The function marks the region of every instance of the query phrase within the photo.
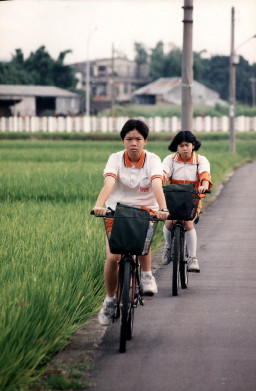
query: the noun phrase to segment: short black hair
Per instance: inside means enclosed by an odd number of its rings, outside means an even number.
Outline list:
[[[120,133],[121,138],[123,141],[127,133],[135,129],[136,130],[142,135],[144,139],[146,139],[148,138],[149,130],[148,126],[142,120],[136,119],[129,119],[124,125]]]
[[[178,151],[177,150],[178,145],[185,141],[193,144],[194,146],[194,150],[196,151],[200,148],[201,144],[201,143],[194,135],[191,131],[180,131],[174,138],[168,148],[170,151],[174,152]]]

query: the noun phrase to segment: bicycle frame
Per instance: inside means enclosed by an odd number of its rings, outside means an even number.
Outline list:
[[[172,285],[172,295],[177,297],[179,288],[180,285],[182,289],[186,289],[188,284],[188,276],[186,258],[186,249],[185,236],[186,228],[181,220],[177,220],[173,226],[171,230],[172,240],[172,247],[171,251],[173,264]]]
[[[142,290],[140,282],[140,268],[138,258],[138,256],[134,256],[130,254],[126,254],[128,255],[123,255],[118,263],[118,280],[116,294],[117,303],[116,304],[116,311],[113,318],[113,322],[121,317],[120,343],[119,347],[119,351],[122,353],[126,351],[126,341],[132,338],[133,325],[134,317],[134,308],[136,308],[138,304],[143,305],[143,301]]]
[[[140,267],[138,259],[138,256],[128,255],[123,255],[118,263],[118,279],[116,295],[117,295],[117,311],[114,317],[114,320],[118,319],[120,315],[118,308],[120,311],[120,294],[121,296],[120,288],[123,279],[122,278],[124,271],[124,263],[126,262],[130,262],[131,268],[131,274],[132,280],[131,278],[132,296],[132,304],[134,308],[136,308],[138,304],[143,305],[143,294],[140,281]]]
[[[169,185],[168,189],[165,193],[166,200],[170,213],[169,220],[174,220],[175,222],[171,229],[172,241],[171,258],[173,262],[172,291],[173,296],[177,296],[180,285],[182,289],[186,289],[188,284],[188,273],[186,259],[186,251],[185,234],[186,230],[184,226],[184,221],[194,221],[197,212],[199,199],[200,199],[198,191],[195,188],[192,192],[190,189],[187,193],[193,194],[193,197],[185,198],[185,200],[182,204],[178,196],[179,192],[182,192],[181,187],[183,185]],[[203,194],[211,193],[211,190],[205,190]],[[180,186],[175,188],[174,193],[171,188],[173,186]],[[176,197],[179,202],[175,202]],[[169,201],[169,207],[168,204],[168,199]],[[174,208],[172,203],[174,203]]]
[[[120,262],[118,260],[118,276],[116,294],[116,310],[112,320],[114,321],[120,318],[120,338],[119,351],[122,353],[126,351],[126,341],[132,338],[134,315],[134,310],[138,305],[138,303],[143,306],[143,293],[140,280],[140,266],[138,256],[127,252],[121,256]],[[101,217],[114,217],[113,211],[105,216],[98,216]],[[159,221],[155,216],[151,216],[150,220],[155,222]],[[106,234],[109,240],[110,235]],[[92,210],[90,214],[95,214]],[[146,243],[150,246],[150,241]],[[153,234],[151,238],[152,241]],[[148,238],[148,235],[145,242]]]

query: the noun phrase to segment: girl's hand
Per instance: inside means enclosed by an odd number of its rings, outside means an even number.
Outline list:
[[[106,214],[106,208],[102,207],[95,206],[93,209],[94,210],[94,214],[97,216],[105,216]]]
[[[208,190],[208,185],[207,187],[202,185],[203,186],[199,186],[198,189],[197,188],[199,194],[201,194],[205,193],[206,190]]]

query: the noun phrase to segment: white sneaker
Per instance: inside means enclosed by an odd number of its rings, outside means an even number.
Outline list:
[[[106,297],[101,308],[101,309],[98,315],[98,321],[101,325],[106,326],[108,326],[112,321],[113,317],[115,313],[116,300],[108,300]]]
[[[195,272],[199,273],[200,271],[199,263],[196,257],[188,257],[187,260],[188,270],[187,268],[188,272]]]
[[[150,296],[155,294],[159,292],[158,291],[157,285],[155,279],[153,275],[148,275],[148,274],[146,275],[142,275],[141,278],[141,282],[143,293],[144,295],[148,295]]]
[[[164,249],[162,256],[162,264],[165,265],[169,264],[171,261],[171,250],[168,246],[165,242]]]

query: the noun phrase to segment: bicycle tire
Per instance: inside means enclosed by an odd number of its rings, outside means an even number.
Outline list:
[[[123,272],[123,283],[121,295],[120,316],[121,320],[120,329],[120,344],[119,349],[120,353],[124,353],[126,350],[126,344],[128,332],[129,327],[130,329],[129,323],[131,323],[131,318],[130,314],[132,305],[131,304],[131,296],[130,292],[131,278],[131,266],[130,261],[124,261]]]
[[[179,281],[179,271],[180,255],[181,251],[180,244],[180,228],[177,224],[174,229],[173,246],[173,263],[172,282],[172,293],[173,297],[178,295]]]
[[[181,287],[182,289],[186,289],[188,285],[188,275],[186,259],[186,248],[185,233],[184,230],[180,236],[180,246],[181,250],[180,257],[180,280]]]
[[[131,298],[131,307],[129,312],[127,332],[127,340],[131,340],[132,338],[133,329],[134,319],[134,303],[136,284],[136,275],[135,270],[132,274],[131,272],[131,292],[130,290]]]

